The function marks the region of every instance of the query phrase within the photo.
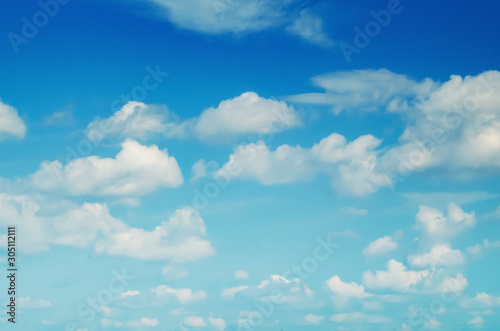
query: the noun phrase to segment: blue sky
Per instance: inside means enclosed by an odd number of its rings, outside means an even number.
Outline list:
[[[498,68],[500,28],[498,2],[399,0],[362,2],[241,0],[37,1],[12,2],[0,15],[0,165],[0,237],[3,267],[7,266],[7,225],[18,226],[18,313],[15,326],[2,315],[0,328],[26,330],[353,330],[495,330],[500,321],[500,289],[497,279],[500,244],[500,176],[500,73]],[[7,282],[3,280],[0,300],[7,302]]]

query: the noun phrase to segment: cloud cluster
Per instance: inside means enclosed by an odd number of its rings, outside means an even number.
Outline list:
[[[106,119],[96,119],[88,125],[86,133],[90,140],[95,140],[123,138],[145,139],[158,135],[168,138],[180,138],[195,137],[202,140],[221,140],[238,136],[244,134],[267,133],[273,131],[279,131],[292,128],[301,125],[301,120],[299,115],[292,106],[288,106],[285,102],[264,98],[253,92],[246,92],[235,98],[221,101],[217,107],[211,107],[203,111],[198,117],[180,121],[177,115],[170,112],[165,106],[147,105],[143,103],[132,101],[128,103],[110,117]]]
[[[186,209],[178,209],[170,218],[152,231],[147,231],[140,228],[131,228],[121,221],[111,216],[107,206],[99,203],[88,203],[78,206],[68,203],[59,203],[55,205],[41,197],[33,197],[26,195],[18,195],[0,194],[0,207],[2,211],[0,218],[0,224],[7,226],[15,220],[18,227],[23,229],[23,236],[26,242],[18,248],[24,253],[35,253],[49,250],[50,245],[61,245],[82,248],[86,248],[95,242],[95,251],[99,254],[105,254],[113,256],[123,256],[145,260],[168,260],[174,262],[188,262],[212,255],[215,251],[210,242],[206,238],[206,230],[204,222],[196,212]]]
[[[351,142],[347,142],[346,138],[341,135],[334,133],[315,144],[312,148],[305,148],[298,146],[281,145],[273,151],[269,149],[267,145],[262,142],[239,146],[224,165],[216,172],[216,176],[225,176],[229,174],[232,179],[256,179],[265,185],[284,184],[309,180],[319,173],[325,173],[330,176],[332,186],[337,190],[359,196],[363,196],[374,192],[380,187],[389,185],[387,177],[374,172],[377,156],[376,148],[380,145],[381,141],[370,135],[362,136]]]

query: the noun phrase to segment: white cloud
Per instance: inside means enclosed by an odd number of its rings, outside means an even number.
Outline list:
[[[0,141],[5,139],[12,138],[24,138],[27,130],[26,126],[22,119],[18,116],[18,112],[15,108],[4,103],[0,99]]]
[[[258,31],[281,25],[289,2],[276,3],[270,0],[257,1],[257,0],[220,0],[215,1],[207,0],[195,0],[187,2],[180,2],[172,0],[149,0],[165,9],[164,13],[170,21],[182,28],[210,34],[233,33],[238,33]]]
[[[499,305],[500,305],[500,297],[496,297],[483,292],[479,293],[478,292],[474,298],[469,298],[463,299],[461,303],[462,307],[467,308],[491,307],[493,307]]]
[[[470,325],[480,325],[484,324],[484,318],[479,316],[478,316],[474,318],[467,323]]]
[[[315,294],[301,278],[288,279],[280,275],[270,275],[270,277],[260,282],[260,284],[255,288],[250,288],[249,291],[250,291],[249,295],[253,295],[260,301],[275,301],[276,297],[275,293],[279,293],[279,301],[285,303],[303,303],[313,298]]]
[[[355,282],[347,283],[344,282],[336,275],[326,281],[326,284],[329,289],[336,294],[341,295],[346,297],[350,297],[363,298],[373,296],[373,294],[367,293],[366,294],[364,286],[356,284]]]
[[[429,329],[433,330],[434,329],[438,329],[441,325],[441,323],[439,321],[435,320],[428,320],[425,325],[426,328]]]
[[[408,290],[410,287],[419,283],[430,274],[428,270],[418,271],[407,271],[405,266],[401,263],[393,259],[390,259],[387,264],[387,271],[376,271],[374,275],[370,270],[363,273],[363,280],[364,284],[367,288],[378,289]]]
[[[325,93],[311,93],[292,96],[288,98],[291,102],[315,104],[331,105],[335,113],[337,114],[344,110],[371,111],[376,111],[381,107],[391,111],[403,111],[408,109],[412,104],[428,95],[433,88],[433,82],[429,79],[419,82],[414,81],[406,76],[393,73],[386,69],[381,69],[377,70],[362,70],[344,71],[326,74],[314,77],[312,81],[314,85],[325,90]]]
[[[468,283],[467,279],[461,274],[459,272],[455,278],[451,277],[446,277],[436,291],[441,292],[450,292],[459,293],[461,292],[467,287]]]
[[[45,125],[62,125],[71,124],[73,121],[73,114],[71,110],[67,110],[69,111],[64,111],[56,112],[47,117],[46,117],[44,121]]]
[[[301,11],[298,18],[290,25],[285,29],[288,33],[299,36],[308,42],[317,45],[325,47],[330,47],[335,44],[328,36],[324,31],[323,26],[323,22],[321,18],[314,14],[310,8],[306,8]]]
[[[215,329],[220,330],[224,330],[226,326],[225,321],[221,318],[213,318],[211,315],[208,319],[209,324],[213,326]]]
[[[309,314],[305,316],[304,321],[307,324],[319,324],[324,320],[324,316],[320,316],[312,314]]]
[[[448,214],[446,217],[441,210],[425,206],[420,206],[420,209],[416,217],[416,221],[418,225],[422,226],[426,233],[436,239],[456,236],[457,235],[466,229],[475,226],[476,220],[474,212],[468,213],[464,212],[460,207],[453,203],[448,203]]]
[[[53,203],[39,196],[0,194],[0,208],[2,212],[0,216],[0,224],[8,226],[14,219],[16,225],[23,230],[23,236],[26,242],[18,248],[25,253],[35,253],[48,251],[50,245],[64,245],[81,248],[87,247],[100,236],[106,236],[115,231],[120,231],[126,229],[126,225],[122,222],[113,218],[109,213],[109,209],[105,205],[85,203],[79,207],[68,205],[63,201]],[[56,208],[56,212],[50,212],[52,208]]]
[[[206,237],[206,228],[203,220],[196,211],[187,209],[178,209],[175,214],[170,217],[169,221],[163,222],[152,231],[146,231],[142,229],[134,228],[129,228],[122,231],[111,234],[106,240],[101,240],[96,243],[96,253],[104,253],[113,256],[126,256],[144,260],[170,260],[173,262],[185,262],[194,261],[201,258],[213,255],[215,251],[210,242],[202,238]]]
[[[176,115],[169,112],[166,106],[147,105],[141,102],[130,101],[110,117],[106,119],[96,119],[87,126],[86,133],[89,139],[95,141],[99,141],[105,138],[126,138],[145,139],[155,134],[160,134],[168,136],[175,136],[181,134],[178,130],[178,119]]]
[[[186,326],[195,327],[205,327],[206,325],[206,323],[202,317],[198,316],[189,316],[184,318],[184,323]]]
[[[367,256],[371,256],[382,255],[386,253],[394,250],[397,249],[398,245],[396,242],[392,241],[390,237],[389,236],[385,236],[385,237],[380,238],[372,242],[363,250],[363,254]]]
[[[176,265],[167,265],[162,268],[162,274],[164,275],[165,279],[170,280],[184,278],[188,276],[189,274],[187,271],[180,268]]]
[[[131,297],[139,295],[141,293],[137,290],[129,290],[118,294],[118,296],[120,299],[124,299],[128,297]]]
[[[350,109],[358,111],[375,111],[381,109],[391,112],[400,112],[407,125],[397,144],[383,153],[378,160],[376,170],[389,176],[395,181],[401,181],[414,171],[422,171],[428,169],[436,169],[444,175],[452,178],[469,179],[498,172],[500,161],[500,93],[497,93],[500,86],[500,71],[488,71],[475,76],[451,76],[449,80],[443,83],[437,83],[429,79],[418,82],[403,75],[399,75],[384,69],[377,70],[358,70],[321,75],[313,78],[314,84],[326,91],[322,93],[310,93],[291,96],[287,100],[292,102],[331,105],[335,113]]]
[[[185,304],[194,301],[198,301],[206,299],[207,295],[206,291],[200,290],[195,292],[188,288],[183,288],[177,289],[171,288],[165,285],[161,285],[152,290],[158,297],[170,296],[174,296],[180,304]]]
[[[366,216],[368,213],[369,212],[365,209],[359,209],[352,207],[347,207],[341,209],[342,212],[356,216]]]
[[[193,164],[193,165],[191,169],[192,176],[190,182],[193,183],[202,178],[207,177],[208,173],[207,172],[207,165],[205,160],[203,159],[202,159]]]
[[[386,176],[377,174],[373,171],[376,163],[377,155],[375,148],[380,145],[381,141],[370,135],[362,136],[353,141],[348,143],[342,135],[333,133],[309,149],[298,146],[281,145],[274,151],[269,150],[268,146],[260,141],[256,144],[240,145],[229,158],[228,162],[216,172],[216,176],[243,179],[255,179],[266,185],[291,183],[309,180],[322,171],[331,176],[331,184],[336,190],[358,196],[363,196],[374,192],[381,187],[390,185]]]
[[[122,138],[146,139],[155,135],[159,135],[169,138],[179,138],[196,137],[202,140],[218,141],[246,134],[257,134],[274,133],[301,125],[301,119],[295,109],[284,102],[260,97],[256,92],[246,92],[234,98],[221,101],[217,107],[211,107],[205,110],[197,117],[180,121],[178,116],[168,111],[166,106],[147,105],[140,102],[129,102],[120,110],[107,119],[97,119],[89,124],[86,131],[87,136],[94,141],[99,141],[103,139]],[[199,173],[203,169],[199,163],[196,169]]]
[[[234,298],[235,294],[242,291],[247,289],[249,287],[247,286],[236,286],[238,287],[226,288],[228,289],[223,289],[221,293],[221,296],[223,300],[231,300]]]
[[[234,279],[237,280],[241,280],[248,279],[250,276],[248,272],[243,270],[237,270],[234,275]]]
[[[373,324],[388,323],[392,320],[384,316],[376,315],[366,315],[360,312],[353,312],[350,313],[337,314],[330,316],[330,320],[334,322],[343,323],[364,323],[362,322]]]
[[[430,252],[418,255],[409,255],[408,258],[409,263],[413,266],[419,267],[432,266],[437,266],[441,265],[448,266],[463,264],[465,260],[463,255],[458,249],[454,250],[452,249],[450,244],[440,244],[433,247]]]
[[[10,225],[14,219],[16,225],[23,229],[23,236],[26,242],[18,248],[21,252],[30,254],[47,251],[51,245],[62,245],[80,248],[88,247],[95,242],[95,251],[100,254],[107,254],[113,256],[124,256],[146,260],[170,260],[174,262],[188,262],[212,255],[215,251],[210,242],[206,238],[206,228],[203,220],[194,210],[178,209],[167,222],[163,222],[150,232],[140,228],[130,228],[122,221],[111,216],[107,206],[97,203],[85,203],[81,206],[76,206],[63,200],[53,202],[42,196],[12,195],[0,193],[0,225]]]
[[[18,297],[16,301],[18,307],[20,308],[24,308],[28,309],[29,308],[35,309],[40,308],[48,308],[52,306],[52,302],[45,300],[33,300],[29,297]]]
[[[140,319],[141,323],[146,326],[151,326],[153,327],[158,325],[159,323],[157,319],[152,319],[144,317]]]
[[[400,174],[432,168],[437,169],[446,169],[446,174],[456,178],[471,178],[485,174],[484,170],[495,171],[500,163],[500,114],[499,110],[500,102],[500,93],[496,93],[500,85],[500,71],[489,71],[475,76],[451,76],[450,80],[440,85],[415,105],[415,109],[411,113],[411,120],[400,139],[400,145],[389,150],[381,159],[381,167],[385,167],[389,171]]]
[[[210,108],[204,111],[192,124],[195,135],[201,139],[226,138],[232,136],[243,134],[260,133],[267,133],[295,127],[302,123],[297,113],[292,106],[288,106],[285,102],[262,98],[253,92],[246,92],[239,96],[228,100],[222,101],[217,108]]]
[[[29,177],[30,184],[37,189],[44,191],[60,191],[70,195],[143,195],[151,192],[160,187],[179,187],[183,182],[183,176],[175,158],[169,155],[166,149],[162,151],[155,145],[144,146],[133,140],[126,140],[122,145],[122,150],[113,158],[100,158],[96,156],[91,156],[73,160],[65,166],[58,161],[48,162],[43,162],[39,170]]]
[[[467,250],[470,254],[475,255],[480,255],[484,250],[500,248],[500,241],[496,241],[490,242],[489,240],[485,239],[484,239],[482,244],[479,243],[474,246],[468,247]]]

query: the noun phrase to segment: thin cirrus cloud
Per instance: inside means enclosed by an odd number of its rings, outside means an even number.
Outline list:
[[[104,139],[118,139],[131,138],[144,140],[155,135],[159,135],[169,138],[184,138],[195,137],[202,140],[218,141],[246,134],[266,133],[288,129],[301,125],[301,120],[299,114],[292,106],[288,106],[285,102],[264,98],[253,92],[246,92],[232,99],[224,100],[216,107],[211,107],[205,110],[197,117],[182,121],[165,106],[147,105],[143,103],[132,101],[128,103],[110,117],[106,119],[96,119],[87,126],[86,133],[89,139],[97,141]]]
[[[19,117],[17,109],[4,103],[0,99],[0,141],[13,138],[17,139],[21,139],[25,137],[27,129],[25,124],[23,120]]]
[[[186,1],[164,0],[148,0],[158,8],[159,15],[181,28],[211,35],[230,34],[240,35],[272,29],[281,29],[290,34],[299,36],[309,43],[325,47],[333,46],[334,44],[324,31],[323,20],[317,15],[312,13],[313,8],[306,8],[297,12],[297,1],[247,0],[202,0]]]

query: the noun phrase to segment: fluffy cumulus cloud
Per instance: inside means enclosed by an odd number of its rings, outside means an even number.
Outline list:
[[[468,213],[464,211],[457,205],[453,203],[448,203],[448,212],[446,216],[441,210],[426,206],[420,206],[419,212],[416,216],[416,223],[424,230],[426,234],[437,240],[456,236],[465,230],[474,226],[476,222],[476,220],[474,212]]]
[[[147,105],[141,102],[130,101],[110,117],[106,119],[96,119],[87,126],[86,133],[89,138],[94,141],[99,141],[105,138],[128,138],[145,139],[155,134],[161,134],[167,136],[175,136],[180,134],[178,126],[178,119],[175,114],[171,113],[166,106]]]
[[[280,275],[271,275],[266,279],[262,280],[259,285],[250,287],[247,290],[248,296],[264,302],[274,302],[294,304],[301,304],[311,301],[315,294],[304,281],[298,278],[289,279]],[[279,292],[279,296],[275,294]]]
[[[467,279],[461,274],[459,272],[456,277],[446,277],[441,284],[437,289],[437,291],[443,293],[450,292],[459,293],[461,292],[467,287],[468,283]]]
[[[171,216],[169,220],[163,222],[152,231],[147,231],[143,229],[133,228],[128,228],[124,230],[113,233],[104,240],[101,240],[96,243],[96,252],[114,256],[125,256],[145,260],[168,260],[180,263],[194,261],[214,254],[215,251],[210,242],[204,238],[206,237],[206,228],[203,220],[196,211],[185,209],[178,209],[175,214]]]
[[[376,289],[382,289],[407,290],[411,287],[417,284],[430,275],[429,270],[415,271],[408,271],[406,267],[401,263],[393,259],[390,259],[387,264],[387,271],[376,271],[375,273],[368,271],[364,272],[363,277],[363,283],[367,288]]]
[[[165,285],[161,285],[151,290],[159,297],[174,297],[181,304],[185,304],[191,302],[203,300],[207,299],[207,293],[202,290],[194,291],[188,288],[183,288],[175,289]]]
[[[326,284],[329,289],[336,294],[347,297],[363,298],[372,296],[374,295],[366,292],[364,286],[356,284],[355,282],[348,283],[344,282],[336,275],[326,281]]]
[[[186,318],[185,316],[184,323],[185,325],[191,327],[204,327],[207,325],[205,321],[202,317],[198,316],[187,316]]]
[[[20,118],[16,109],[15,108],[4,103],[0,99],[0,141],[5,139],[12,138],[24,138],[27,130],[26,126],[22,119]]]
[[[146,139],[155,135],[160,135],[167,138],[181,138],[196,137],[203,140],[217,141],[246,134],[277,132],[301,125],[301,120],[297,111],[292,107],[281,101],[264,98],[253,92],[245,92],[239,96],[223,101],[216,107],[211,107],[205,110],[197,117],[180,121],[177,115],[172,113],[164,106],[147,105],[140,102],[129,102],[120,110],[107,119],[97,119],[88,125],[86,133],[89,138],[94,141],[99,141],[103,139],[122,138]]]
[[[376,111],[382,108],[392,112],[408,110],[411,105],[424,98],[433,90],[434,84],[430,79],[419,82],[415,81],[404,75],[396,74],[386,69],[381,69],[377,70],[363,70],[343,71],[317,76],[311,79],[314,85],[326,91],[322,93],[309,93],[292,96],[288,98],[291,102],[312,104],[327,105],[333,107],[333,111],[337,114],[344,110],[369,111]]]
[[[221,318],[215,318],[211,316],[207,319],[209,323],[209,324],[215,328],[217,330],[223,330],[226,328],[226,324],[224,320]]]
[[[433,168],[441,169],[445,168],[452,174],[466,179],[478,175],[485,174],[480,170],[495,171],[500,163],[500,92],[500,71],[489,71],[475,76],[452,76],[450,80],[440,85],[435,89],[423,100],[417,103],[411,113],[411,121],[400,138],[400,145],[389,150],[381,159],[381,166],[396,174],[404,176],[408,173]]]
[[[382,110],[399,113],[407,125],[397,144],[384,151],[377,163],[377,172],[385,173],[396,181],[401,181],[414,172],[429,169],[447,169],[447,175],[467,179],[498,171],[500,160],[500,92],[500,71],[489,71],[473,76],[451,76],[447,82],[440,83],[427,79],[420,81],[382,69],[377,70],[359,70],[332,73],[314,77],[312,82],[326,92],[295,95],[288,98],[289,102],[326,105],[330,105],[336,114],[343,110],[370,111]]]
[[[262,98],[253,92],[247,92],[235,98],[223,101],[215,108],[210,108],[204,111],[193,123],[193,129],[196,135],[202,139],[232,136],[239,134],[264,133],[281,130],[294,127],[301,124],[299,116],[292,106],[288,106],[285,102]]]
[[[413,266],[419,267],[434,266],[450,266],[454,265],[463,264],[465,260],[463,255],[459,249],[453,250],[450,244],[440,244],[434,246],[429,252],[421,254],[415,255],[409,255],[408,258],[409,263]]]
[[[206,238],[206,228],[203,220],[196,212],[185,209],[180,209],[165,222],[150,232],[140,228],[131,228],[122,221],[111,216],[107,206],[99,203],[85,203],[79,206],[63,201],[53,202],[41,196],[16,195],[0,194],[0,207],[2,211],[0,218],[0,225],[9,226],[15,219],[15,225],[23,229],[23,236],[27,242],[18,248],[25,253],[36,253],[50,250],[50,245],[61,245],[82,248],[86,248],[95,242],[95,251],[99,254],[130,257],[145,260],[169,260],[173,262],[188,262],[212,255],[215,251],[210,242]]]
[[[270,150],[267,145],[260,141],[258,143],[239,146],[230,157],[228,162],[219,170],[215,174],[215,176],[244,179],[255,179],[266,185],[291,183],[309,180],[319,173],[324,173],[330,176],[332,185],[336,190],[358,196],[363,196],[374,192],[380,187],[390,185],[386,176],[374,172],[377,156],[376,148],[380,145],[381,141],[370,135],[362,136],[351,142],[347,142],[346,138],[341,135],[334,133],[315,144],[312,148],[305,148],[298,146],[281,145],[274,151]]]
[[[106,236],[115,231],[120,231],[126,229],[126,225],[122,222],[113,218],[105,205],[85,203],[81,206],[64,206],[64,201],[60,202],[62,210],[52,215],[49,210],[54,207],[51,202],[45,201],[43,197],[36,196],[0,194],[0,207],[2,211],[0,218],[0,224],[7,226],[15,220],[15,224],[23,230],[23,236],[27,242],[18,248],[25,253],[35,253],[49,250],[49,245],[64,245],[81,248],[86,247],[100,236]]]
[[[363,251],[364,254],[369,257],[372,256],[381,255],[394,250],[399,246],[396,242],[392,241],[391,237],[387,236],[384,237],[380,238],[370,243]]]
[[[183,182],[183,177],[179,166],[175,158],[169,155],[166,149],[160,150],[156,145],[144,146],[134,140],[127,140],[122,143],[122,148],[115,158],[102,158],[95,156],[91,156],[72,160],[64,166],[60,161],[43,162],[38,171],[30,176],[27,180],[30,186],[43,191],[55,191],[74,196],[87,195],[143,195],[151,192],[160,187],[179,187]]]

